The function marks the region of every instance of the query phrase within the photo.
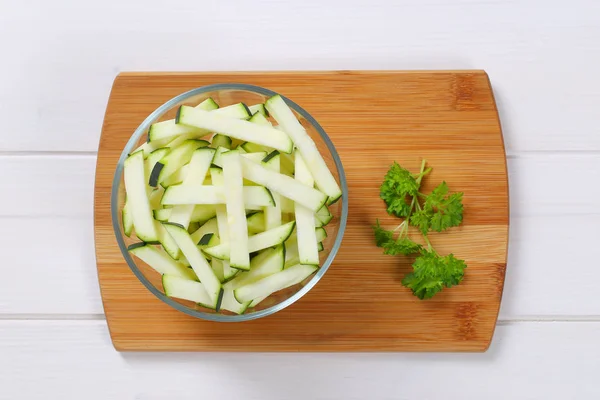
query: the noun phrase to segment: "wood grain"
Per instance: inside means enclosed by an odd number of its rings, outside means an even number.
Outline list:
[[[114,345],[119,350],[286,351],[485,351],[490,344],[503,290],[508,234],[508,190],[504,147],[494,99],[487,75],[481,71],[399,72],[341,72],[159,74],[133,73],[119,75],[114,83],[106,113],[98,154],[95,193],[95,229],[98,270],[105,311]],[[284,94],[302,106],[318,120],[330,136],[340,154],[349,183],[349,219],[343,244],[334,263],[321,282],[302,299],[287,309],[272,316],[240,325],[200,321],[171,309],[146,290],[123,261],[112,232],[109,195],[116,162],[129,136],[147,115],[171,97],[195,87],[219,82],[235,82],[255,84]],[[463,191],[466,209],[464,225],[448,234],[433,235],[432,240],[441,252],[451,251],[466,260],[469,266],[464,282],[429,301],[419,301],[397,282],[410,266],[409,260],[384,256],[373,244],[370,226],[377,217],[390,226],[396,222],[387,216],[377,193],[381,180],[393,160],[415,170],[424,156],[435,169],[430,181],[446,180],[452,189]]]

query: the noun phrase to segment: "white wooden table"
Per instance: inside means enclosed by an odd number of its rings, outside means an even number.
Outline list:
[[[2,185],[0,200],[0,399],[8,399],[404,399],[551,399],[600,398],[600,171],[600,2],[591,0],[401,0],[207,1],[105,0],[101,1],[31,0],[24,2],[0,0],[0,166]],[[106,102],[114,75],[124,70],[442,69],[483,68],[490,74],[500,109],[508,155],[511,202],[510,254],[501,315],[491,349],[483,354],[119,354],[112,348],[103,314],[96,275],[92,223],[93,184],[96,150]]]

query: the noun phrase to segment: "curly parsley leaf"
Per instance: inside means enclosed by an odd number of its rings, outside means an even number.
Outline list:
[[[384,254],[389,255],[399,255],[397,254],[408,255],[418,253],[422,250],[422,246],[407,237],[399,237],[396,241],[392,241],[387,243],[383,246],[384,250]]]
[[[416,258],[413,264],[413,272],[406,275],[402,281],[403,285],[412,290],[413,294],[420,299],[429,299],[445,287],[450,287],[458,284],[462,281],[466,264],[464,260],[457,259],[452,253],[446,256],[440,256],[433,251],[423,251],[422,255]]]
[[[376,224],[373,228],[375,236],[376,241],[376,245],[379,247],[384,247],[385,244],[389,242],[394,240],[393,237],[394,233],[381,227],[380,224],[379,220],[377,218]]]
[[[421,245],[411,240],[406,236],[407,230],[402,229],[397,239],[394,239],[394,231],[387,230],[381,227],[379,220],[377,220],[376,224],[373,228],[375,235],[376,245],[383,248],[386,255],[396,255],[400,254],[407,255],[418,253],[421,251],[422,247]]]
[[[417,181],[409,171],[401,167],[398,163],[394,162],[384,177],[384,181],[380,189],[380,196],[386,204],[388,213],[400,217],[408,217],[412,208],[412,200],[409,196],[413,197],[417,195],[419,187]]]
[[[440,232],[452,227],[460,225],[463,219],[463,206],[462,201],[463,193],[461,192],[448,195],[449,189],[446,182],[442,182],[439,186],[434,189],[430,195],[426,197],[424,204],[422,209],[417,211],[409,218],[412,225],[418,227],[425,236],[431,230]]]

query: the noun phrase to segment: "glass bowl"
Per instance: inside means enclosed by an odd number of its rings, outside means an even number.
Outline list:
[[[125,191],[123,173],[124,161],[131,152],[147,140],[147,132],[152,123],[174,118],[180,105],[194,106],[211,96],[221,107],[242,102],[248,105],[263,103],[270,97],[278,93],[261,87],[243,84],[217,84],[202,87],[186,92],[166,102],[147,117],[135,131],[123,150],[114,175],[111,197],[111,212],[114,231],[122,255],[133,272],[146,288],[161,300],[176,309],[192,316],[207,320],[223,322],[246,321],[268,316],[289,306],[306,294],[324,275],[333,261],[339,249],[347,222],[348,206],[348,189],[342,164],[336,149],[325,131],[311,115],[297,104],[281,95],[314,141],[341,188],[343,193],[341,199],[328,207],[334,218],[325,226],[327,237],[323,243],[324,250],[320,252],[320,268],[301,283],[272,294],[253,308],[248,309],[244,314],[239,315],[223,311],[217,312],[188,301],[165,296],[160,274],[137,258],[131,256],[127,249],[129,245],[141,241],[133,234],[129,238],[124,234],[121,215],[125,198]]]

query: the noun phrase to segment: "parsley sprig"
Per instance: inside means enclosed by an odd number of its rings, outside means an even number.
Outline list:
[[[453,254],[442,256],[433,247],[428,237],[430,231],[441,232],[462,223],[463,215],[462,192],[449,194],[448,185],[444,181],[428,195],[420,192],[421,180],[431,172],[432,168],[426,168],[426,160],[423,160],[418,174],[412,174],[395,162],[386,174],[380,189],[380,196],[386,204],[388,214],[403,218],[403,222],[391,231],[381,227],[378,219],[373,227],[377,246],[383,248],[386,255],[408,255],[418,254],[412,266],[414,270],[403,278],[402,284],[409,289],[420,299],[431,298],[445,287],[450,287],[458,284],[462,281],[466,264],[464,260],[457,259]],[[409,236],[409,226],[417,227],[423,235],[426,247],[412,240]]]

